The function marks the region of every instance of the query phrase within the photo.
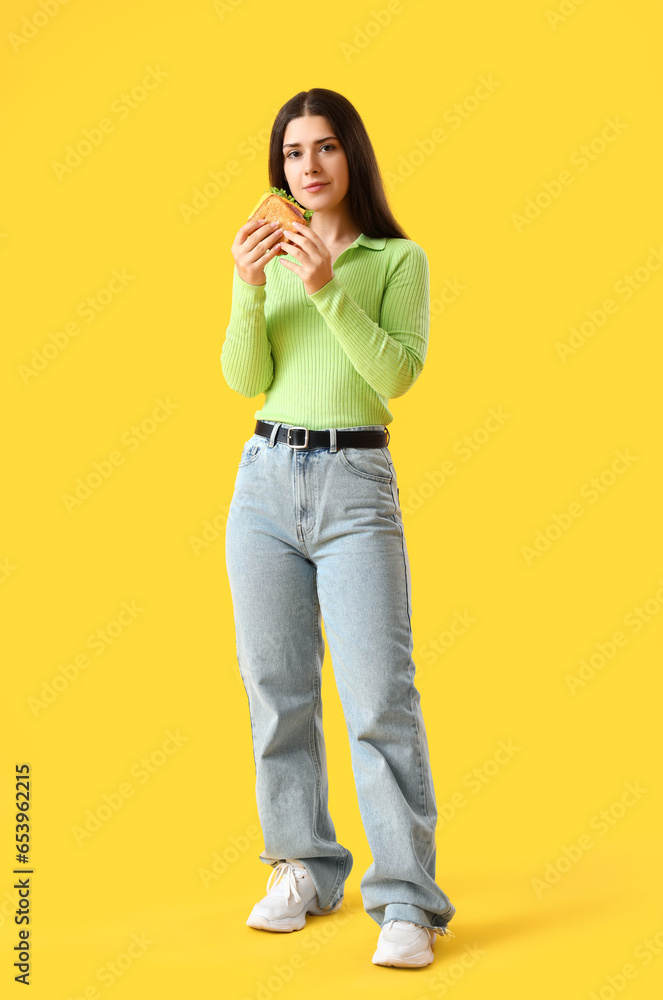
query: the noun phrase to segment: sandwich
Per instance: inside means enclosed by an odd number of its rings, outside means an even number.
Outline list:
[[[264,219],[270,222],[276,222],[284,231],[292,226],[292,222],[298,222],[304,225],[309,225],[314,210],[307,210],[300,206],[285,190],[274,187],[270,187],[268,191],[263,194],[248,218],[248,222],[254,219]],[[284,255],[288,252],[279,247],[274,256]],[[284,236],[281,242],[294,244]]]

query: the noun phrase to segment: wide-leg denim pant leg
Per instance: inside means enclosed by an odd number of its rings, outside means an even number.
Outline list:
[[[322,615],[350,741],[352,765],[360,810],[373,859],[360,884],[365,911],[379,924],[398,918],[443,929],[456,911],[435,881],[435,830],[437,815],[426,733],[412,662],[411,583],[395,470],[388,448],[321,448],[300,451],[255,435],[244,446],[227,521],[226,558],[235,616],[238,661],[248,696],[252,727],[258,811],[265,840],[262,861],[301,860],[311,873],[323,909],[336,904],[353,863],[349,850],[338,844],[327,806],[327,781],[320,695],[320,674],[324,653],[319,621]]]
[[[337,842],[334,826],[328,810],[328,778],[322,721],[321,670],[325,651],[316,588],[316,569],[297,538],[297,512],[293,497],[294,454],[286,445],[277,445],[267,454],[268,440],[255,434],[244,446],[226,524],[226,562],[233,603],[238,665],[248,697],[256,778],[256,800],[265,846],[259,860],[272,865],[283,859],[300,860],[311,873],[321,909],[333,907],[343,895],[344,884],[353,864],[352,853]]]

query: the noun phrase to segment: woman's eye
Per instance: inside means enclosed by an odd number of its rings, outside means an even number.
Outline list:
[[[321,149],[328,149],[332,150],[336,148],[332,143],[327,143],[322,146]],[[297,150],[293,150],[286,154],[286,158],[293,158],[293,154],[300,152]]]

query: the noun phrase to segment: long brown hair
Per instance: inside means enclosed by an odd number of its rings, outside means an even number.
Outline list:
[[[362,119],[350,101],[338,92],[323,88],[314,88],[307,91],[301,91],[286,102],[278,112],[271,130],[269,153],[269,185],[283,189],[292,196],[285,174],[282,148],[285,130],[290,120],[304,116],[323,116],[329,121],[334,133],[339,139],[347,157],[349,174],[348,203],[351,214],[356,224],[366,236],[407,239],[409,238],[394,217],[388,203],[375,153]]]

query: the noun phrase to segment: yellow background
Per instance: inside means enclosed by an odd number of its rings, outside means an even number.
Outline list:
[[[453,4],[421,0],[324,4],[124,2],[55,4],[11,1],[3,6],[3,202],[0,245],[4,278],[2,600],[3,628],[0,920],[2,996],[23,995],[14,980],[13,765],[28,762],[32,770],[32,991],[33,998],[137,997],[442,997],[654,997],[663,979],[663,919],[657,822],[661,816],[659,672],[663,621],[660,410],[663,225],[660,94],[662,19],[657,3],[606,0]],[[231,600],[225,572],[223,528],[240,452],[262,398],[242,399],[224,384],[219,358],[230,309],[232,239],[267,182],[267,140],[276,110],[296,92],[317,86],[338,90],[355,103],[373,141],[395,216],[429,256],[433,313],[427,366],[413,390],[393,403],[391,450],[398,475],[412,572],[415,657],[440,811],[437,880],[457,908],[451,941],[437,940],[435,964],[417,972],[371,965],[379,927],[363,911],[358,884],[371,859],[358,813],[343,720],[328,656],[323,686],[332,812],[339,838],[355,855],[343,912],[288,936],[255,932],[244,923],[271,870],[261,864],[247,700],[237,671]],[[70,512],[62,497],[118,450],[123,461]],[[55,165],[106,117],[113,127],[63,176]],[[25,368],[73,322],[79,330],[26,380]],[[118,806],[89,838],[74,835],[105,798]],[[563,361],[558,348],[594,313],[584,342]],[[625,639],[600,666],[599,647],[620,631]],[[452,640],[446,632],[465,613],[476,620]],[[84,653],[90,662],[68,681],[63,670]],[[98,652],[87,642],[100,628],[113,640]],[[78,308],[90,296],[100,308],[91,321]],[[584,684],[568,681],[595,655]],[[490,408],[509,416],[486,430]],[[150,90],[135,91],[151,68]],[[619,450],[630,458],[610,472]],[[464,460],[466,435],[477,448]],[[527,559],[537,537],[543,552]],[[487,779],[476,791],[474,768]]]

